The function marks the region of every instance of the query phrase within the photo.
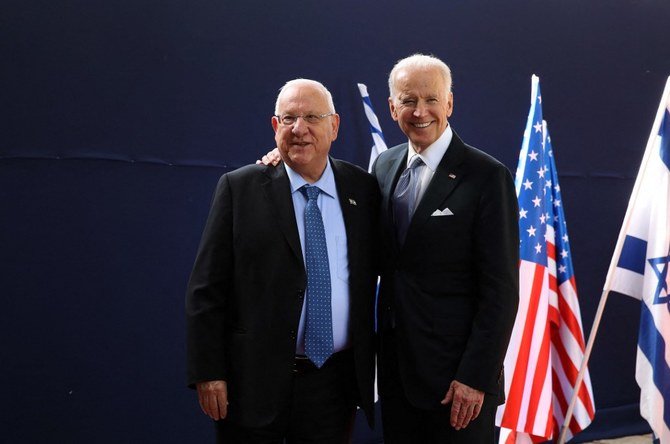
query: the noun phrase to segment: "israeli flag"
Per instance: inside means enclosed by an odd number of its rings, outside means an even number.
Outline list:
[[[357,85],[363,101],[364,110],[370,127],[371,135],[372,133],[373,144],[371,151],[368,171],[370,171],[375,160],[383,151],[387,150],[387,146],[385,142],[379,121],[373,109],[371,101],[365,84],[358,83]]]
[[[670,444],[670,297],[668,292],[670,257],[670,78],[668,78],[665,89],[632,193],[603,291],[615,291],[641,300],[641,310],[636,369],[636,380],[641,389],[640,411],[662,444]]]

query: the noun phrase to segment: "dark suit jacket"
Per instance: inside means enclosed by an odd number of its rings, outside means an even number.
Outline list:
[[[508,170],[494,158],[464,143],[454,132],[452,141],[415,212],[409,227],[404,245],[398,245],[393,225],[392,197],[399,175],[406,166],[407,144],[397,146],[381,154],[373,169],[382,191],[381,227],[383,264],[378,312],[383,354],[384,334],[395,323],[399,372],[406,397],[416,407],[428,409],[437,408],[453,379],[472,387],[504,399],[503,362],[517,310],[518,300],[518,263],[519,259],[518,208],[513,181]],[[449,208],[453,214],[448,216],[430,216],[434,211]],[[380,393],[384,395],[384,381],[380,375]]]
[[[186,300],[188,385],[192,387],[199,381],[227,380],[229,395],[229,419],[245,427],[258,427],[268,424],[288,402],[292,384],[296,337],[307,281],[288,177],[284,166],[251,165],[223,175],[218,184],[188,287]],[[373,330],[375,289],[377,273],[374,263],[379,201],[378,187],[373,178],[361,169],[342,161],[330,159],[333,169],[347,234],[350,299],[350,326],[360,404],[372,422],[374,363]]]

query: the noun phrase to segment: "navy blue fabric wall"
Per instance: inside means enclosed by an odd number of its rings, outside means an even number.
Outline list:
[[[589,332],[611,255],[664,84],[670,72],[670,3],[662,0],[433,1],[325,2],[299,0],[288,2],[167,0],[69,1],[3,0],[0,4],[0,348],[0,441],[27,443],[209,442],[213,435],[210,423],[199,411],[194,394],[185,388],[183,294],[214,187],[219,175],[253,161],[274,145],[270,121],[277,89],[289,78],[317,78],[331,89],[343,124],[332,154],[367,167],[371,139],[355,83],[367,83],[389,145],[405,141],[387,112],[386,75],[396,60],[417,51],[435,54],[449,63],[454,71],[455,114],[451,122],[463,139],[497,157],[514,172],[529,105],[531,73],[541,76],[544,112],[550,126],[558,164],[585,327]],[[611,436],[648,430],[636,411],[639,392],[633,379],[639,306],[624,296],[611,297],[590,366],[598,412],[595,423],[579,438]],[[358,430],[359,442],[367,432]]]

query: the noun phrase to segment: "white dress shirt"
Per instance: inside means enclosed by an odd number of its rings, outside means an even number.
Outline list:
[[[412,160],[415,156],[419,156],[423,160],[424,165],[417,167],[420,181],[420,186],[416,202],[416,206],[418,206],[438,166],[446,152],[450,144],[453,137],[453,132],[450,126],[447,127],[440,137],[419,154],[417,154],[410,140],[408,143],[409,146],[407,155],[406,166],[409,166]]]

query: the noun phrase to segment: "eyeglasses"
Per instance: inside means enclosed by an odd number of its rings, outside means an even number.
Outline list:
[[[319,115],[313,114],[301,115],[295,116],[291,115],[275,116],[279,121],[282,125],[289,126],[295,124],[300,117],[308,124],[316,124],[326,117],[336,114],[332,112],[328,113]]]

